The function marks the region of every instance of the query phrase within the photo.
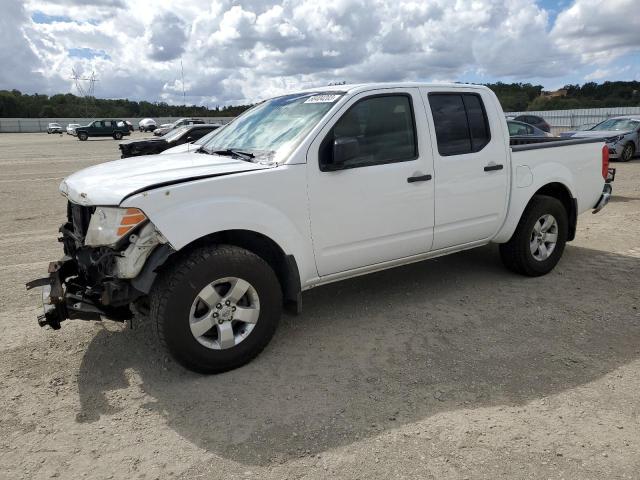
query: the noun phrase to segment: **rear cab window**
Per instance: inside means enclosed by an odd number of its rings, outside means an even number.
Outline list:
[[[489,123],[483,102],[479,94],[469,93],[445,92],[441,93],[429,93],[428,97],[435,128],[438,150],[441,156],[451,156],[479,152],[490,142],[491,138]]]

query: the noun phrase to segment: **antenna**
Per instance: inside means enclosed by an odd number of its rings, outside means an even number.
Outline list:
[[[187,106],[186,105],[185,89],[184,82],[184,72],[183,68],[182,57],[180,61],[181,69],[182,82],[183,100],[183,105]]]
[[[94,71],[93,70],[89,77],[82,76],[75,68],[72,68],[72,78],[75,82],[75,84],[77,91],[81,96],[85,98],[85,115],[88,115],[88,107],[89,99],[94,96],[95,88],[95,84],[98,80]],[[84,82],[88,82],[88,87],[85,89]]]

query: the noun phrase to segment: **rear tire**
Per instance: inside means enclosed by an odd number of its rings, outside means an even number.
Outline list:
[[[219,373],[239,367],[249,362],[261,352],[273,336],[279,321],[282,309],[282,295],[279,281],[271,267],[261,258],[251,252],[235,246],[221,245],[197,248],[183,255],[166,271],[161,274],[151,293],[151,315],[155,320],[160,341],[178,363],[191,370],[202,373]],[[250,286],[239,300],[232,299],[233,282],[225,292],[224,281],[241,280]],[[255,310],[257,304],[256,318],[246,323],[236,319],[236,306],[241,311]],[[223,326],[231,330],[230,343],[223,344]],[[208,323],[197,335],[194,331],[194,325],[200,323],[204,318]],[[227,298],[231,298],[230,306],[225,308]],[[229,308],[235,312],[230,314]]]
[[[84,132],[79,132],[77,135],[79,140],[82,141],[86,141],[88,138],[88,134]]]
[[[503,264],[509,269],[520,274],[530,276],[540,276],[548,273],[555,267],[562,255],[568,236],[568,216],[564,206],[558,199],[543,195],[535,195],[527,207],[511,239],[506,243],[500,245],[500,254]]]

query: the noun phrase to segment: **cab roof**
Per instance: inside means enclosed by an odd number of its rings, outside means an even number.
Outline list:
[[[324,86],[299,90],[300,93],[309,92],[342,92],[352,94],[375,89],[383,89],[415,87],[429,88],[432,87],[442,88],[442,87],[454,89],[459,88],[471,88],[481,90],[489,90],[487,86],[482,85],[458,83],[433,83],[411,82],[386,82],[382,83],[371,83],[349,84]]]

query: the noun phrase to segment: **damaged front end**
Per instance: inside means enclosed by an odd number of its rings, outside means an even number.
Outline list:
[[[26,288],[42,287],[44,313],[38,317],[39,325],[59,329],[61,322],[67,319],[99,320],[106,318],[124,322],[132,317],[132,304],[138,303],[146,297],[156,275],[156,270],[173,251],[164,238],[139,210],[82,206],[69,202],[66,223],[60,227],[60,240],[64,247],[64,256],[61,260],[49,263],[48,276],[27,283]],[[118,237],[112,243],[99,245],[104,226],[113,228]],[[114,209],[119,215],[115,226],[106,211],[112,216]],[[102,218],[106,225],[98,225]]]

